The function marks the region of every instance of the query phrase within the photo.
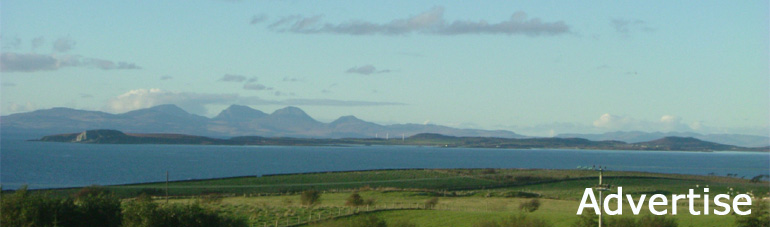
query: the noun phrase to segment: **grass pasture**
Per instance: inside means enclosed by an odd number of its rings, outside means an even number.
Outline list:
[[[169,203],[197,204],[225,215],[246,219],[253,226],[290,226],[303,225],[338,226],[365,215],[373,215],[390,223],[409,223],[418,226],[471,226],[483,221],[499,221],[521,212],[519,205],[536,197],[541,203],[541,207],[527,216],[544,219],[555,226],[569,226],[580,218],[576,214],[584,189],[598,184],[598,172],[589,170],[501,169],[407,169],[317,173],[240,177],[219,179],[169,182],[168,187]],[[631,194],[637,201],[641,194],[647,194],[648,200],[651,194],[663,194],[670,198],[670,194],[686,194],[689,189],[695,189],[695,194],[703,194],[702,187],[709,187],[711,196],[722,193],[750,193],[758,197],[767,197],[770,186],[767,181],[753,183],[748,180],[728,177],[605,171],[603,180],[605,184],[611,184],[612,191],[605,193],[616,193],[617,187],[623,187],[623,194]],[[714,215],[690,216],[687,200],[680,200],[677,206],[678,213],[675,217],[681,226],[732,226],[735,222],[735,215],[718,216]],[[148,183],[141,184],[106,186],[106,189],[127,201],[142,193],[153,195],[156,203],[165,204],[166,183]],[[310,207],[301,205],[299,192],[313,189],[321,192],[321,202]],[[355,192],[374,203],[368,206],[354,207],[345,205],[347,198]],[[59,189],[55,190],[39,190],[35,192],[61,196],[71,195],[80,189]],[[431,209],[425,209],[426,200],[438,197],[438,204]],[[624,195],[623,216],[633,216]],[[703,210],[703,202],[696,202],[696,210]],[[646,204],[642,209],[642,214],[649,214]]]

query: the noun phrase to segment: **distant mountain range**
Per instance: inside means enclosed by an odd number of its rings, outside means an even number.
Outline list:
[[[269,114],[246,106],[232,105],[212,118],[191,114],[177,106],[168,104],[136,110],[120,114],[114,114],[97,111],[90,111],[67,108],[55,108],[15,114],[0,117],[0,129],[4,133],[13,133],[26,134],[34,138],[47,135],[79,132],[96,129],[113,129],[128,133],[152,133],[183,134],[222,138],[242,136],[311,138],[360,138],[387,137],[394,138],[407,137],[423,133],[431,133],[461,137],[532,138],[509,131],[501,130],[462,129],[430,124],[404,124],[382,125],[362,120],[352,116],[343,116],[329,123],[319,122],[297,107],[286,107]],[[621,141],[627,143],[637,143],[669,137],[692,137],[700,140],[745,147],[763,147],[770,146],[770,137],[761,136],[730,134],[708,134],[670,132],[666,133],[656,132],[651,133],[632,131],[630,132],[613,132],[601,134],[559,134],[557,138],[581,138],[593,141]]]
[[[610,140],[621,141],[629,143],[636,143],[654,140],[666,137],[690,137],[706,141],[714,142],[722,144],[727,144],[745,147],[763,147],[770,146],[770,137],[764,136],[733,134],[702,134],[690,132],[651,132],[629,131],[620,131],[616,132],[611,132],[600,134],[560,134],[555,137],[562,138],[582,138],[595,141],[601,141]]]
[[[274,137],[321,138],[356,138],[389,137],[394,138],[404,136],[406,137],[421,133],[436,133],[454,136],[498,137],[507,138],[521,138],[526,137],[510,131],[495,130],[462,129],[430,124],[404,124],[382,125],[364,121],[353,116],[344,116],[330,123],[319,122],[297,107],[288,107],[277,110],[270,114],[244,106],[232,105],[213,118],[191,114],[174,105],[160,105],[154,107],[136,110],[120,114],[113,114],[97,111],[90,111],[67,108],[55,108],[8,115],[0,118],[0,128],[5,133],[10,132],[28,134],[36,137],[45,135],[78,132],[94,129],[112,129],[130,133],[163,133],[196,135],[214,137],[253,136]]]

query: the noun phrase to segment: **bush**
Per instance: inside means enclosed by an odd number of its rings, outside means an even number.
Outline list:
[[[493,221],[487,220],[482,220],[472,225],[474,227],[542,227],[553,226],[546,221],[542,219],[531,217],[523,213],[520,214],[511,216],[509,218],[505,219],[498,223]]]
[[[78,212],[82,216],[81,221],[86,226],[102,226],[106,227],[115,226],[120,226],[122,218],[121,209],[121,203],[118,198],[111,194],[106,194],[106,190],[97,193],[89,194],[84,194],[75,200]]]
[[[520,204],[519,207],[519,209],[526,212],[530,212],[530,213],[535,211],[539,208],[541,204],[539,200],[537,199],[532,199],[528,201]]]
[[[363,198],[357,193],[352,193],[347,199],[345,205],[348,206],[361,206],[365,204],[365,202]]]
[[[198,226],[249,226],[245,220],[218,215],[215,211],[205,209],[198,204],[190,204],[184,205],[180,204],[176,204],[161,206],[155,203],[148,197],[140,197],[127,203],[123,213],[123,222],[124,226],[137,227],[168,226],[189,226],[193,227]]]
[[[571,226],[574,227],[593,227],[598,226],[598,218],[599,216],[592,212],[588,212],[584,211],[584,213],[577,218],[579,219],[575,221]]]
[[[317,204],[320,203],[320,196],[321,198],[320,192],[319,192],[315,190],[308,190],[302,192],[300,198],[300,203],[303,205],[308,206],[312,206]]]
[[[433,209],[438,203],[438,197],[433,197],[427,200],[426,199],[425,205],[425,209]]]
[[[751,214],[743,216],[736,217],[736,225],[741,227],[746,226],[770,226],[770,210],[767,203],[761,200],[757,200],[754,204],[752,204],[751,210]]]
[[[78,217],[76,207],[71,199],[58,199],[50,197],[46,195],[33,194],[27,191],[25,185],[13,194],[3,198],[2,201],[0,216],[0,226],[54,226],[77,225]]]
[[[644,215],[646,216],[642,216],[636,223],[636,226],[641,227],[674,227],[678,226],[677,220],[673,217],[666,216],[648,215]]]
[[[96,190],[88,189],[80,190],[84,193],[77,193],[78,199],[74,200],[70,198],[58,198],[45,194],[34,194],[27,191],[26,187],[22,187],[12,195],[2,199],[2,211],[0,215],[0,226],[121,226],[121,219],[120,202],[117,198],[103,190]]]

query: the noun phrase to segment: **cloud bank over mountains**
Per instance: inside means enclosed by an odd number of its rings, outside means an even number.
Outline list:
[[[104,108],[104,110],[115,113],[121,113],[154,106],[166,104],[174,104],[192,113],[200,115],[206,115],[210,112],[207,107],[210,105],[228,105],[232,104],[249,105],[278,105],[301,106],[377,106],[400,105],[407,105],[404,103],[349,100],[321,99],[293,99],[275,100],[265,99],[255,96],[244,96],[234,93],[229,94],[223,93],[218,93],[175,92],[163,90],[155,88],[149,89],[134,89],[110,99]]]

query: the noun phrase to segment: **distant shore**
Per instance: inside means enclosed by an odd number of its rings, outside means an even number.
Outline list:
[[[482,148],[531,149],[574,149],[597,150],[639,150],[662,151],[698,151],[702,152],[719,151],[753,151],[766,152],[770,151],[770,147],[749,148],[710,142],[688,137],[665,137],[657,140],[635,143],[629,143],[618,141],[595,141],[579,138],[528,138],[520,139],[485,137],[459,137],[428,133],[424,133],[397,139],[367,138],[343,138],[339,139],[244,136],[227,139],[221,139],[199,136],[179,134],[143,133],[125,133],[116,130],[100,129],[74,133],[62,134],[45,136],[35,141],[77,143],[110,144],[177,144],[200,145],[265,145],[288,146],[323,146],[346,145],[403,145],[449,147]]]

